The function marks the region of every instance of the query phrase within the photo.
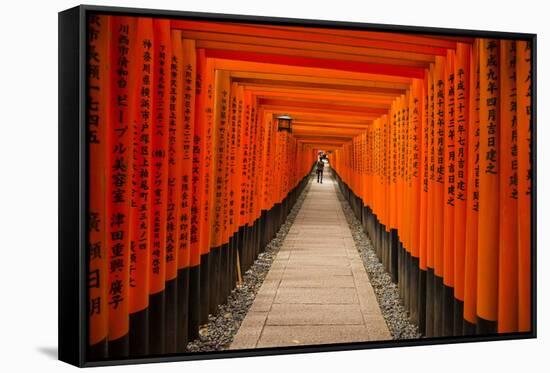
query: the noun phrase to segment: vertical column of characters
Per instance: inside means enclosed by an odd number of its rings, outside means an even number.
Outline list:
[[[222,70],[217,70],[216,74],[214,127],[214,152],[213,156],[214,168],[214,189],[211,200],[213,210],[212,215],[211,248],[218,248],[221,244],[223,230],[222,223],[224,188],[225,161],[227,121],[227,107],[229,95],[229,82],[226,75]]]
[[[251,140],[252,148],[251,146],[252,161],[250,165],[249,182],[250,193],[249,198],[248,215],[249,225],[247,232],[245,248],[245,255],[243,258],[244,268],[247,270],[252,263],[255,250],[255,235],[257,228],[255,220],[255,207],[257,204],[257,199],[263,197],[261,194],[263,181],[260,166],[259,152],[261,151],[260,142],[260,129],[263,123],[258,122],[257,109],[257,104],[258,102],[256,96],[253,96],[253,101],[251,111],[251,130],[252,128]]]
[[[443,316],[443,254],[444,246],[443,242],[444,216],[443,212],[444,208],[445,159],[445,61],[445,57],[437,56],[435,61],[434,78],[435,101],[434,106],[434,167],[433,200],[433,227],[434,273],[433,298],[434,310],[433,325],[434,323],[433,335],[438,336],[442,336]]]
[[[411,139],[413,130],[412,127],[413,109],[414,89],[414,79],[406,96],[405,118],[406,116],[405,129],[406,134],[404,139],[405,145],[405,155],[404,178],[404,206],[405,216],[403,219],[405,231],[404,246],[410,255],[412,250],[411,237],[412,212],[410,208],[411,202],[412,176],[411,178],[412,170],[411,171],[412,163],[412,148]]]
[[[477,306],[478,324],[478,332],[489,333],[496,331],[496,327],[494,323],[497,319],[498,309],[498,285],[499,199],[500,154],[499,149],[500,126],[499,99],[500,86],[499,77],[499,43],[495,40],[482,39],[480,45],[480,177],[479,204],[478,266]]]
[[[403,148],[404,154],[403,177],[403,210],[404,214],[403,218],[404,238],[403,244],[409,255],[411,250],[410,237],[410,220],[411,216],[410,205],[410,175],[411,171],[410,168],[411,162],[410,157],[411,149],[410,138],[411,132],[410,125],[412,114],[411,105],[410,105],[412,98],[412,83],[411,87],[405,96],[404,104],[404,111]]]
[[[498,289],[498,333],[517,331],[518,297],[518,216],[517,212],[518,186],[517,118],[516,60],[516,41],[500,40],[500,47],[500,138],[499,151],[500,160],[499,201],[500,205],[499,218]]]
[[[366,152],[366,144],[367,128],[365,128],[364,132],[360,133],[361,152],[360,163],[361,161],[360,174],[360,191],[361,207],[360,205],[361,211],[361,215],[363,215],[362,210],[366,203],[367,198],[366,193],[366,183],[367,179],[366,170],[366,165],[368,160]]]
[[[373,188],[374,200],[372,208],[373,208],[373,212],[380,221],[380,205],[381,203],[379,190],[381,186],[381,177],[380,160],[381,156],[380,151],[381,142],[380,137],[380,125],[381,119],[379,118],[373,122],[373,130],[374,142],[373,146],[374,150],[373,157],[373,171],[374,175],[373,180]]]
[[[428,214],[429,182],[430,168],[429,157],[430,123],[430,113],[429,108],[430,104],[429,93],[430,95],[429,84],[429,70],[426,70],[425,77],[422,82],[422,91],[423,99],[421,109],[423,113],[421,124],[422,137],[420,158],[421,162],[421,174],[420,209],[420,225],[419,248],[419,266],[422,271],[427,271],[428,240]],[[420,320],[422,326],[424,321]]]
[[[388,190],[389,194],[389,204],[390,208],[389,213],[389,227],[393,229],[397,229],[397,185],[398,163],[398,126],[399,122],[398,109],[398,103],[399,97],[392,104],[390,117],[388,121],[388,133],[390,134],[391,140],[389,151],[390,158],[388,170],[390,175],[389,179],[390,182]]]
[[[369,176],[369,163],[370,159],[369,148],[369,130],[372,125],[370,125],[365,128],[365,132],[363,132],[363,174],[362,179],[363,177],[363,189],[362,194],[363,204],[362,208],[369,205],[369,189],[368,184],[370,179]]]
[[[184,315],[187,309],[187,330],[185,330],[185,324],[181,325],[183,332],[187,332],[187,340],[192,340],[198,337],[198,330],[200,298],[200,255],[202,247],[202,241],[203,210],[207,197],[204,193],[204,185],[205,179],[204,174],[205,168],[204,163],[207,150],[204,148],[206,139],[205,111],[204,113],[206,90],[206,73],[207,65],[204,48],[194,51],[196,58],[195,89],[195,119],[193,125],[193,145],[191,177],[191,202],[190,225],[190,254],[188,270],[184,270],[177,276],[183,280],[178,282],[178,307]],[[187,277],[188,283],[187,304],[181,302],[180,295]],[[181,344],[180,351],[184,350],[186,346],[183,338],[177,338]],[[178,319],[182,322],[182,316],[178,315]],[[181,98],[182,105],[177,107],[183,107],[183,98]],[[181,77],[183,82],[183,71]],[[182,63],[181,68],[185,68]]]
[[[195,112],[196,108],[196,64],[197,58],[196,54],[195,41],[190,39],[181,39],[181,81],[178,85],[181,109],[180,133],[181,149],[181,162],[179,174],[179,204],[178,215],[179,223],[177,228],[178,236],[177,242],[178,246],[177,263],[178,273],[178,308],[183,310],[185,317],[177,316],[184,322],[188,315],[187,311],[189,299],[189,271],[193,247],[193,233],[192,229],[193,215],[197,218],[192,207],[194,195],[193,184],[194,138],[196,118]]]
[[[445,69],[446,59],[443,57],[436,57],[436,61],[434,73],[435,96],[434,123],[434,149],[435,155],[434,186],[434,198],[433,202],[434,214],[434,226],[433,230],[434,248],[434,272],[439,281],[442,281],[443,275],[443,252],[444,248],[443,233],[443,228],[440,223],[444,221],[444,192],[445,170],[445,98],[446,94],[445,89]]]
[[[434,180],[433,188],[434,228],[433,227],[434,252],[434,336],[442,336],[443,327],[443,280],[444,270],[443,266],[444,262],[444,230],[441,224],[444,218],[444,192],[445,168],[445,70],[446,58],[439,55],[436,59],[434,74],[435,95],[434,124],[435,179]]]
[[[216,70],[215,75],[213,98],[213,163],[214,167],[213,174],[213,188],[210,198],[212,208],[211,225],[211,235],[210,252],[207,258],[208,264],[201,261],[201,267],[205,264],[209,266],[208,280],[204,277],[207,282],[204,286],[204,290],[208,293],[209,305],[207,309],[213,312],[217,305],[219,290],[219,276],[221,261],[221,254],[224,235],[224,204],[226,200],[227,190],[226,180],[227,166],[227,137],[228,127],[227,118],[229,95],[229,78],[228,74],[220,70]],[[206,322],[208,313],[201,312],[201,322]],[[201,273],[201,296],[203,293],[203,273]]]
[[[365,204],[367,199],[366,190],[367,173],[367,168],[366,163],[367,165],[368,158],[366,150],[367,144],[367,128],[361,135],[361,146],[362,150],[361,165],[361,196],[362,204],[361,209]]]
[[[253,161],[251,179],[251,189],[250,214],[250,222],[253,226],[256,216],[256,208],[258,204],[258,198],[260,197],[261,183],[260,178],[262,174],[261,163],[261,159],[258,154],[263,150],[261,144],[263,140],[262,132],[263,128],[263,124],[258,119],[258,112],[257,99],[256,97],[251,115],[252,125],[254,129],[254,137],[253,144],[254,142]]]
[[[280,203],[282,195],[283,181],[284,163],[284,146],[285,136],[286,132],[277,132],[275,138],[276,148],[275,146],[276,151],[275,152],[277,161],[276,172],[278,176],[275,180],[276,187],[275,192],[275,202],[276,204]],[[267,137],[272,128],[270,121],[266,125],[266,137]],[[264,157],[264,163],[268,160]]]
[[[371,200],[371,168],[372,155],[371,148],[371,139],[372,123],[366,128],[364,138],[365,153],[364,176],[364,207],[372,207]],[[334,154],[334,151],[331,152]]]
[[[285,198],[286,198],[290,190],[291,185],[291,181],[292,169],[290,166],[295,161],[292,157],[293,151],[293,140],[292,135],[288,132],[286,140],[286,148],[287,150],[285,156],[285,164],[286,168],[285,173]]]
[[[227,118],[226,147],[225,159],[226,165],[224,177],[226,190],[224,197],[223,232],[220,273],[218,275],[220,290],[217,304],[224,303],[230,291],[229,281],[230,267],[229,261],[230,257],[232,230],[234,215],[234,200],[236,191],[234,184],[235,168],[236,120],[237,101],[236,100],[236,83],[231,83],[231,77],[229,77],[229,91],[226,114]]]
[[[286,131],[281,133],[283,135],[278,139],[280,140],[279,153],[279,175],[278,179],[279,181],[279,185],[277,203],[281,203],[284,197],[285,181],[285,176],[286,166],[285,162],[286,160],[287,142],[288,134]],[[269,126],[269,130],[273,130],[273,122],[271,122]]]
[[[428,334],[426,332],[427,282],[428,268],[427,264],[428,246],[428,218],[429,196],[429,150],[430,114],[429,108],[430,104],[429,95],[429,78],[430,72],[426,68],[424,78],[420,83],[421,87],[420,92],[422,99],[420,109],[422,112],[420,150],[420,178],[419,205],[420,209],[419,216],[419,260],[418,297],[418,323],[419,331],[424,335]]]
[[[374,169],[375,165],[375,161],[377,156],[376,149],[375,135],[376,121],[380,119],[375,119],[369,127],[369,142],[370,140],[369,149],[370,156],[369,165],[370,178],[369,185],[369,207],[371,208],[371,212],[374,212],[375,205],[376,201],[375,198],[376,194],[376,174]]]
[[[356,193],[356,174],[357,154],[357,150],[356,152],[357,144],[357,139],[354,137],[351,142],[351,158],[350,179],[350,186],[352,191]]]
[[[183,67],[182,58],[182,37],[180,31],[175,30],[171,32],[171,51],[167,74],[166,86],[168,102],[168,117],[166,123],[167,148],[166,215],[165,227],[166,231],[165,245],[166,275],[166,353],[181,352],[186,349],[181,341],[187,341],[187,302],[187,290],[184,284],[180,287],[180,280],[185,278],[185,273],[178,273],[178,223],[180,196],[178,189],[178,182],[181,170],[181,144],[182,138],[181,134],[182,110],[182,71]]]
[[[258,145],[258,155],[257,164],[259,181],[257,185],[257,192],[254,199],[253,220],[256,223],[255,232],[254,248],[256,253],[257,247],[256,242],[258,233],[257,220],[261,212],[261,204],[264,187],[261,182],[264,178],[268,170],[268,166],[265,152],[266,150],[267,143],[270,139],[268,136],[271,130],[272,120],[264,120],[264,111],[262,107],[257,107],[256,111],[255,120],[259,128],[258,139],[257,137]],[[274,194],[274,198],[277,199],[277,184],[275,184]],[[276,141],[275,136],[271,136],[272,141]],[[278,167],[279,158],[276,161],[276,167]]]
[[[469,114],[470,100],[470,60],[471,48],[469,44],[458,43],[456,51],[455,68],[455,122],[456,127],[455,144],[455,195],[454,218],[454,277],[455,317],[454,335],[462,335],[463,306],[464,298],[465,266],[466,236],[466,224],[468,191],[467,187],[469,171],[468,164],[468,131],[472,124]]]
[[[223,155],[224,157],[223,182],[222,217],[221,226],[222,224],[222,231],[220,241],[223,246],[222,248],[223,252],[226,250],[225,243],[226,245],[228,237],[229,205],[233,190],[231,184],[231,164],[232,142],[231,144],[232,136],[233,126],[232,117],[232,104],[233,94],[231,80],[228,75],[227,86],[227,93],[224,104],[225,108],[225,123],[226,129],[224,134],[225,136],[225,147]]]
[[[201,256],[209,253],[209,250],[212,245],[211,240],[211,231],[213,228],[211,221],[213,214],[212,195],[214,195],[214,179],[213,174],[215,169],[214,156],[215,147],[214,118],[214,107],[216,75],[212,60],[205,57],[206,61],[205,69],[203,73],[203,88],[205,92],[202,110],[202,114],[197,114],[203,116],[204,132],[204,142],[202,146],[204,150],[203,163],[203,193],[204,191],[203,205],[201,211],[202,218],[200,234],[201,246]]]
[[[235,127],[233,135],[235,143],[233,153],[233,160],[234,166],[232,175],[232,179],[234,194],[232,197],[231,230],[230,228],[231,236],[230,249],[228,255],[228,274],[230,283],[227,288],[228,294],[237,282],[237,250],[239,250],[241,236],[239,233],[241,214],[241,200],[243,192],[242,188],[243,158],[242,145],[244,140],[242,135],[243,121],[244,89],[242,85],[235,83],[234,88],[235,104],[236,106],[234,114]]]
[[[379,221],[381,217],[381,206],[382,202],[380,196],[380,187],[382,186],[381,163],[381,119],[377,118],[373,123],[372,128],[373,151],[372,166],[372,192],[373,200],[371,208],[373,213]]]
[[[243,87],[234,82],[234,110],[232,110],[232,122],[234,122],[234,127],[232,130],[232,141],[233,145],[232,154],[232,176],[233,193],[230,208],[230,235],[233,236],[237,231],[239,226],[241,189],[242,161],[242,152],[241,148],[242,140],[241,134],[242,130],[243,92]]]
[[[258,170],[257,166],[258,156],[258,132],[259,134],[258,126],[255,119],[256,117],[256,98],[253,96],[251,100],[250,113],[250,148],[251,162],[249,163],[248,182],[248,188],[249,192],[248,197],[248,223],[251,229],[254,222],[253,216],[254,200],[256,193],[257,172]]]
[[[236,260],[239,256],[238,251],[241,250],[243,236],[241,228],[241,214],[243,206],[243,199],[244,193],[243,182],[244,156],[245,158],[243,145],[246,140],[243,138],[245,137],[243,127],[245,126],[244,119],[244,108],[245,104],[244,89],[242,85],[236,84],[236,101],[237,105],[236,116],[236,123],[235,144],[236,148],[235,157],[235,172],[233,176],[234,187],[235,189],[233,212],[232,238],[229,255],[229,274],[230,286],[228,286],[228,291],[235,287],[238,280],[237,266],[241,264]]]
[[[398,119],[398,147],[397,196],[396,212],[397,226],[399,230],[400,240],[404,249],[406,249],[406,238],[405,217],[406,213],[404,204],[405,204],[405,190],[404,186],[405,182],[406,158],[406,135],[408,122],[407,121],[406,109],[407,99],[405,95],[401,95],[399,100]]]
[[[234,154],[234,124],[236,127],[236,120],[234,120],[233,112],[234,110],[233,106],[235,93],[233,90],[234,85],[232,84],[230,76],[229,78],[228,92],[226,106],[226,129],[225,138],[226,149],[224,153],[225,158],[224,179],[224,190],[222,222],[222,241],[224,252],[227,248],[225,246],[228,242],[230,226],[230,220],[232,195],[234,195],[234,189],[232,185],[232,173],[234,173],[234,161],[232,161],[232,157]],[[235,111],[236,109],[236,101],[235,103]]]
[[[355,136],[353,139],[353,175],[353,189],[354,193],[357,197],[358,194],[359,188],[359,183],[360,161],[360,140],[358,136]]]
[[[392,169],[391,167],[393,159],[393,155],[391,150],[393,146],[392,141],[392,131],[391,112],[382,117],[380,134],[381,144],[381,162],[382,173],[381,184],[379,189],[381,204],[381,217],[383,217],[382,223],[388,233],[391,228],[391,209],[390,202],[391,194]]]
[[[361,185],[361,197],[363,204],[361,208],[366,204],[367,198],[367,186],[366,188],[368,178],[367,177],[367,164],[368,160],[367,143],[367,133],[368,127],[364,130],[366,131],[361,134],[362,138],[362,162]]]
[[[279,193],[280,177],[275,177],[275,175],[280,175],[281,162],[279,149],[281,133],[273,130],[273,120],[271,116],[272,115],[266,116],[265,121],[263,122],[267,130],[264,137],[263,150],[264,157],[263,158],[267,163],[265,167],[263,167],[264,175],[262,179],[264,182],[262,186],[266,203],[264,207],[267,210],[271,209],[275,204],[279,202]]]
[[[165,353],[166,345],[166,288],[166,198],[167,176],[167,159],[168,137],[167,133],[169,109],[167,85],[169,64],[171,57],[170,22],[166,20],[153,20],[153,59],[152,68],[153,76],[151,88],[153,106],[151,123],[150,170],[150,202],[149,225],[150,247],[150,353]]]
[[[130,203],[132,198],[130,192],[132,153],[132,129],[129,109],[130,105],[131,83],[135,76],[136,62],[132,60],[135,47],[135,19],[128,17],[109,17],[111,34],[110,44],[109,101],[109,111],[107,131],[106,179],[107,255],[109,276],[108,283],[108,299],[109,323],[108,327],[109,357],[124,357],[129,355],[129,313],[131,280],[130,275]]]
[[[210,250],[213,245],[211,241],[211,232],[213,228],[213,198],[216,192],[214,174],[216,165],[214,157],[215,147],[215,116],[216,80],[216,72],[213,61],[207,58],[206,61],[206,68],[204,73],[205,91],[204,104],[202,110],[204,117],[205,134],[203,148],[205,150],[203,161],[203,191],[204,195],[203,202],[200,237],[201,243],[201,250],[199,259],[200,267],[200,297],[195,301],[199,302],[200,314],[199,323],[203,324],[207,322],[209,306],[209,279],[211,275],[209,265]]]
[[[351,180],[350,185],[353,193],[357,195],[357,191],[358,177],[357,178],[358,171],[358,162],[359,156],[358,147],[359,149],[358,142],[358,138],[353,136],[351,144],[351,174],[350,172]]]
[[[153,31],[153,20],[146,18],[136,18],[135,48],[133,54],[132,68],[135,73],[130,94],[130,127],[132,139],[132,184],[130,225],[131,229],[130,304],[131,321],[130,334],[130,350],[132,355],[141,355],[149,353],[149,308],[151,265],[150,227],[151,175],[151,132],[153,112],[153,76],[154,72]]]
[[[408,202],[407,198],[408,194],[408,156],[409,148],[408,150],[409,122],[409,103],[410,89],[402,96],[401,103],[401,150],[400,150],[402,162],[400,166],[401,190],[400,219],[400,228],[402,232],[401,243],[401,260],[401,271],[403,275],[402,288],[405,308],[410,312],[410,294],[409,290],[410,284],[410,272],[409,268],[410,258],[409,227],[409,219]]]
[[[362,182],[363,166],[363,138],[362,134],[359,134],[355,136],[357,140],[357,189],[356,194],[359,199],[363,200],[362,192],[363,180]]]
[[[435,105],[436,99],[436,91],[437,75],[435,71],[435,65],[431,63],[428,79],[429,103],[429,136],[428,140],[429,158],[428,205],[427,240],[427,265],[428,269],[426,279],[426,336],[434,336],[434,310],[435,256],[435,221],[434,217],[436,208],[435,203],[436,156],[435,115],[436,109]]]
[[[195,40],[187,39],[183,39],[181,44],[182,48],[181,61],[181,83],[180,87],[182,120],[181,125],[181,166],[179,184],[179,196],[180,200],[178,217],[179,221],[178,228],[178,271],[183,271],[191,265],[191,254],[193,242],[197,242],[196,231],[193,231],[193,215],[197,215],[193,208],[193,202],[194,196],[193,183],[195,182],[193,172],[195,123],[197,122],[195,113],[196,103],[196,58]]]
[[[420,221],[421,207],[421,174],[422,140],[423,99],[422,80],[415,79],[413,82],[412,91],[410,102],[410,127],[409,131],[410,145],[410,190],[409,202],[410,220],[410,248],[412,257],[419,259],[420,251],[419,246],[421,225]]]
[[[477,298],[477,267],[479,208],[480,156],[479,148],[480,144],[480,73],[479,40],[475,40],[470,58],[470,85],[469,108],[468,147],[468,156],[467,201],[465,248],[464,318],[463,333],[467,336],[475,333]]]
[[[517,72],[516,76],[517,92],[517,132],[518,166],[517,170],[518,176],[518,216],[519,224],[518,228],[519,250],[518,287],[519,291],[518,298],[519,307],[518,314],[518,327],[521,332],[532,331],[532,318],[531,279],[532,261],[531,256],[532,250],[531,246],[532,216],[534,216],[532,212],[532,162],[533,156],[532,140],[533,122],[531,109],[532,105],[532,46],[530,41],[517,41]]]
[[[110,52],[109,48],[110,26],[108,16],[91,15],[88,20],[87,40],[88,44],[87,65],[87,82],[88,86],[87,109],[87,140],[89,152],[89,192],[88,238],[87,253],[89,262],[88,271],[88,332],[89,356],[90,360],[107,357],[108,316],[108,275],[106,237],[107,229],[106,203],[108,196],[106,192],[106,172],[109,166],[106,162],[106,148],[109,107],[109,62]]]
[[[392,172],[393,192],[394,207],[392,211],[392,218],[394,222],[394,228],[397,229],[397,234],[398,236],[403,232],[399,231],[401,221],[402,197],[401,193],[402,169],[401,167],[402,163],[402,146],[401,144],[403,127],[401,105],[402,96],[399,96],[395,101],[395,107],[393,117],[395,119],[392,125],[392,131],[394,131],[395,144],[393,150],[393,155],[394,159]],[[401,240],[400,236],[397,240]]]
[[[243,104],[242,121],[243,121],[240,138],[241,144],[239,153],[242,157],[242,169],[240,183],[240,188],[241,192],[239,214],[239,227],[244,227],[248,224],[247,213],[247,209],[249,198],[249,186],[248,175],[250,170],[249,166],[251,157],[250,150],[251,143],[250,142],[250,121],[251,99],[250,92],[243,90]]]
[[[453,335],[454,322],[454,318],[453,314],[454,310],[453,291],[454,285],[454,221],[456,201],[456,150],[457,146],[456,135],[457,134],[456,123],[455,61],[456,57],[455,50],[447,50],[447,54],[444,69],[445,114],[444,155],[444,179],[443,218],[444,224],[442,228],[443,232],[443,320],[443,335],[448,336]]]
[[[293,136],[288,132],[286,140],[286,146],[287,150],[285,156],[285,198],[286,198],[291,187],[292,173],[292,167],[289,166],[295,161],[292,157],[293,153]]]

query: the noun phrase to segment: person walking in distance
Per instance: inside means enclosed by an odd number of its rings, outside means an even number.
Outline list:
[[[317,183],[322,183],[323,175],[324,163],[320,157],[319,158],[316,165],[317,179]]]

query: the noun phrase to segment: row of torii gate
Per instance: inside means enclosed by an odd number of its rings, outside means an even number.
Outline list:
[[[528,42],[299,26],[292,24],[246,23],[101,15],[91,18],[88,26],[90,103],[89,108],[90,184],[98,192],[89,198],[93,224],[90,233],[90,351],[103,358],[181,351],[238,281],[238,272],[247,268],[277,230],[305,183],[319,149],[331,152],[331,165],[343,190],[382,254],[396,244],[408,264],[400,270],[402,291],[413,318],[429,336],[526,331],[531,330],[531,257],[530,48]],[[280,116],[292,118],[285,127]]]

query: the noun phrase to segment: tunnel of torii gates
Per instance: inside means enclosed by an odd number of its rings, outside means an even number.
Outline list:
[[[531,331],[531,116],[531,54],[528,42],[319,28],[99,15],[90,18],[88,26],[88,123],[89,163],[89,355],[97,357],[118,357],[181,352],[236,285],[240,273],[246,271],[276,233],[307,182],[319,150],[329,151],[332,173],[398,287],[411,319],[426,337]],[[278,131],[277,116],[292,116],[292,131]]]

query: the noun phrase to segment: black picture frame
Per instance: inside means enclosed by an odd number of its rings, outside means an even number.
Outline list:
[[[536,254],[537,240],[537,164],[536,160],[537,146],[537,38],[537,34],[392,25],[334,21],[207,13],[150,9],[81,5],[58,13],[59,94],[58,98],[59,120],[58,124],[59,196],[59,238],[58,255],[59,306],[58,321],[59,360],[80,367],[167,362],[242,357],[397,347],[536,338],[537,334],[537,258]],[[87,238],[87,205],[89,190],[87,181],[88,169],[88,153],[85,140],[86,130],[86,20],[89,13],[116,15],[162,17],[191,20],[238,22],[278,25],[329,27],[352,30],[361,30],[456,36],[527,40],[532,43],[532,147],[531,151],[532,173],[531,216],[532,226],[531,235],[532,327],[531,332],[481,336],[443,337],[408,340],[353,343],[208,352],[89,361],[86,356],[86,301],[87,297],[86,276],[87,261],[85,253]]]

